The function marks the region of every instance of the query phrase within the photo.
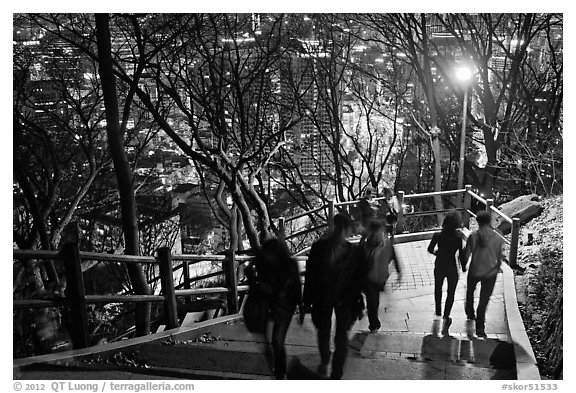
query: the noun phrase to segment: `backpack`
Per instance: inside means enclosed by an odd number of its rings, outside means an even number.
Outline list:
[[[380,209],[381,213],[384,217],[387,223],[387,224],[391,225],[396,223],[398,219],[398,216],[396,211],[390,205],[387,200],[383,199],[382,201],[381,199],[381,205]]]
[[[382,289],[383,289],[390,274],[389,271],[389,265],[394,257],[394,251],[392,241],[389,239],[385,239],[383,243],[371,247],[367,247],[368,255],[368,264],[369,268],[366,278],[368,282],[378,285]]]
[[[244,324],[248,330],[253,333],[264,333],[266,330],[267,321],[270,313],[270,303],[266,289],[256,271],[255,265],[252,263],[246,267],[246,276],[248,279],[248,284],[249,288],[247,297],[243,309]]]

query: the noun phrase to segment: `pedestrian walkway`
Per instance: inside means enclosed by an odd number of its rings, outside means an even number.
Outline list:
[[[381,295],[379,314],[383,327],[375,334],[369,334],[367,316],[355,323],[350,335],[350,349],[343,379],[391,379],[395,380],[446,379],[516,379],[514,356],[507,326],[502,275],[499,275],[487,312],[486,339],[473,337],[474,327],[467,324],[464,309],[466,284],[464,273],[460,277],[452,313],[453,322],[448,335],[440,335],[441,320],[434,316],[433,280],[434,256],[427,252],[427,239],[395,245],[396,251],[403,267],[403,273],[400,281],[396,272],[392,273],[385,291]],[[182,327],[156,336],[156,340],[145,342],[131,349],[133,356],[147,367],[138,369],[113,367],[115,373],[132,373],[130,377],[121,374],[120,379],[141,379],[162,376],[167,378],[252,379],[271,379],[271,349],[265,337],[247,331],[240,316],[230,316],[220,323],[211,322]],[[286,342],[289,365],[289,379],[311,379],[319,377],[313,372],[320,361],[316,345],[316,331],[308,315],[301,326],[295,317],[288,333]],[[15,378],[24,379],[60,379],[65,371],[67,379],[83,379],[83,372],[91,372],[89,379],[98,379],[98,371],[103,378],[112,379],[111,367],[102,362],[96,364],[85,357],[76,356],[52,361],[52,370],[48,366],[15,369]],[[76,367],[75,372],[71,372],[70,366]]]

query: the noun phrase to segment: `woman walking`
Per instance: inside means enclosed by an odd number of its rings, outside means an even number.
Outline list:
[[[476,320],[476,335],[479,337],[486,337],[485,328],[485,319],[486,309],[493,290],[503,257],[502,246],[504,241],[491,229],[491,216],[489,212],[481,211],[476,217],[479,228],[472,233],[467,241],[466,250],[466,255],[472,255],[467,280],[467,287],[465,309],[468,320]],[[474,293],[478,283],[480,283],[480,295],[478,305],[475,314],[474,307]]]
[[[278,239],[272,238],[264,242],[259,253],[255,258],[254,263],[262,291],[269,301],[270,312],[273,323],[271,343],[273,351],[274,365],[274,374],[276,379],[285,379],[287,366],[286,359],[285,340],[287,332],[297,306],[301,306],[302,293],[300,277],[297,262],[291,257],[288,249],[284,243]]]
[[[435,316],[442,316],[442,296],[444,279],[447,283],[447,291],[443,316],[443,326],[442,333],[447,336],[452,320],[450,316],[454,301],[459,275],[456,260],[456,252],[458,252],[462,270],[466,271],[465,265],[466,263],[465,253],[463,251],[462,240],[458,233],[461,223],[460,214],[456,211],[449,211],[444,219],[441,232],[435,233],[428,247],[428,252],[436,255],[434,272],[435,282],[434,294],[435,300]]]

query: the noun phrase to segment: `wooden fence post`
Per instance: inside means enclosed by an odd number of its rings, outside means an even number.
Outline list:
[[[236,265],[235,254],[234,250],[230,250],[226,257],[223,261],[223,267],[225,278],[225,284],[228,291],[227,294],[227,306],[229,315],[237,313],[239,308],[238,305],[238,287],[236,271]]]
[[[464,192],[463,199],[463,215],[462,215],[464,227],[469,228],[470,215],[471,205],[471,195],[470,193],[472,189],[472,185],[466,185],[465,187],[466,191]]]
[[[278,225],[279,235],[283,239],[285,239],[286,235],[285,228],[285,217],[279,217],[278,221]]]
[[[164,298],[164,310],[166,321],[166,329],[172,329],[179,326],[177,311],[177,307],[174,284],[173,277],[173,270],[171,256],[171,251],[169,247],[162,247],[157,250],[158,257],[162,290]]]
[[[336,203],[335,199],[333,199],[329,201],[328,210],[328,225],[331,231],[334,227],[334,219],[336,207],[335,205]]]
[[[398,205],[397,219],[396,230],[396,234],[400,234],[403,233],[404,229],[404,214],[403,210],[404,198],[404,191],[398,191],[397,195]]]
[[[512,228],[510,245],[509,258],[509,264],[512,268],[517,266],[517,257],[519,237],[520,227],[520,218],[512,218]]]
[[[486,199],[486,208],[485,210],[490,213],[491,213],[491,207],[493,206],[494,200],[492,199]]]
[[[88,318],[86,306],[85,290],[81,264],[80,254],[77,242],[64,244],[62,249],[64,270],[66,279],[66,288],[65,293],[70,305],[72,328],[70,332],[73,345],[75,349],[84,348],[89,346],[88,324]]]
[[[191,289],[190,284],[189,261],[183,261],[182,267],[183,271],[184,287],[184,289]],[[187,295],[184,300],[187,305],[191,304],[191,297]]]

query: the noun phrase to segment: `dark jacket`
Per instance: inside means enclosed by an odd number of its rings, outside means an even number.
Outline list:
[[[370,283],[379,285],[382,291],[389,276],[389,265],[393,260],[397,272],[401,274],[401,268],[395,252],[392,240],[381,236],[372,236],[360,243],[359,247],[362,254],[360,259],[366,274],[364,279],[364,283]]]
[[[306,269],[303,303],[314,308],[321,307],[332,307],[347,303],[354,307],[361,296],[361,290],[363,271],[359,256],[358,248],[347,242],[342,243],[340,247],[336,248],[336,242],[330,237],[317,241],[312,245],[307,262]]]
[[[359,212],[362,225],[367,228],[371,221],[375,219],[377,215],[377,210],[372,206],[370,202],[367,198],[364,197],[359,200],[358,205]]]
[[[277,306],[284,308],[290,308],[301,304],[301,282],[297,262],[292,258],[285,260],[281,260],[275,259],[271,260],[267,260],[261,256],[257,256],[254,260],[254,267],[257,275],[260,287],[269,300],[272,307]]]
[[[465,271],[466,260],[464,251],[462,245],[462,240],[456,232],[453,233],[439,232],[434,234],[428,247],[428,252],[436,255],[435,268],[447,272],[457,272],[457,268],[455,255],[458,250],[461,267]],[[433,252],[437,244],[438,248],[436,252]]]

